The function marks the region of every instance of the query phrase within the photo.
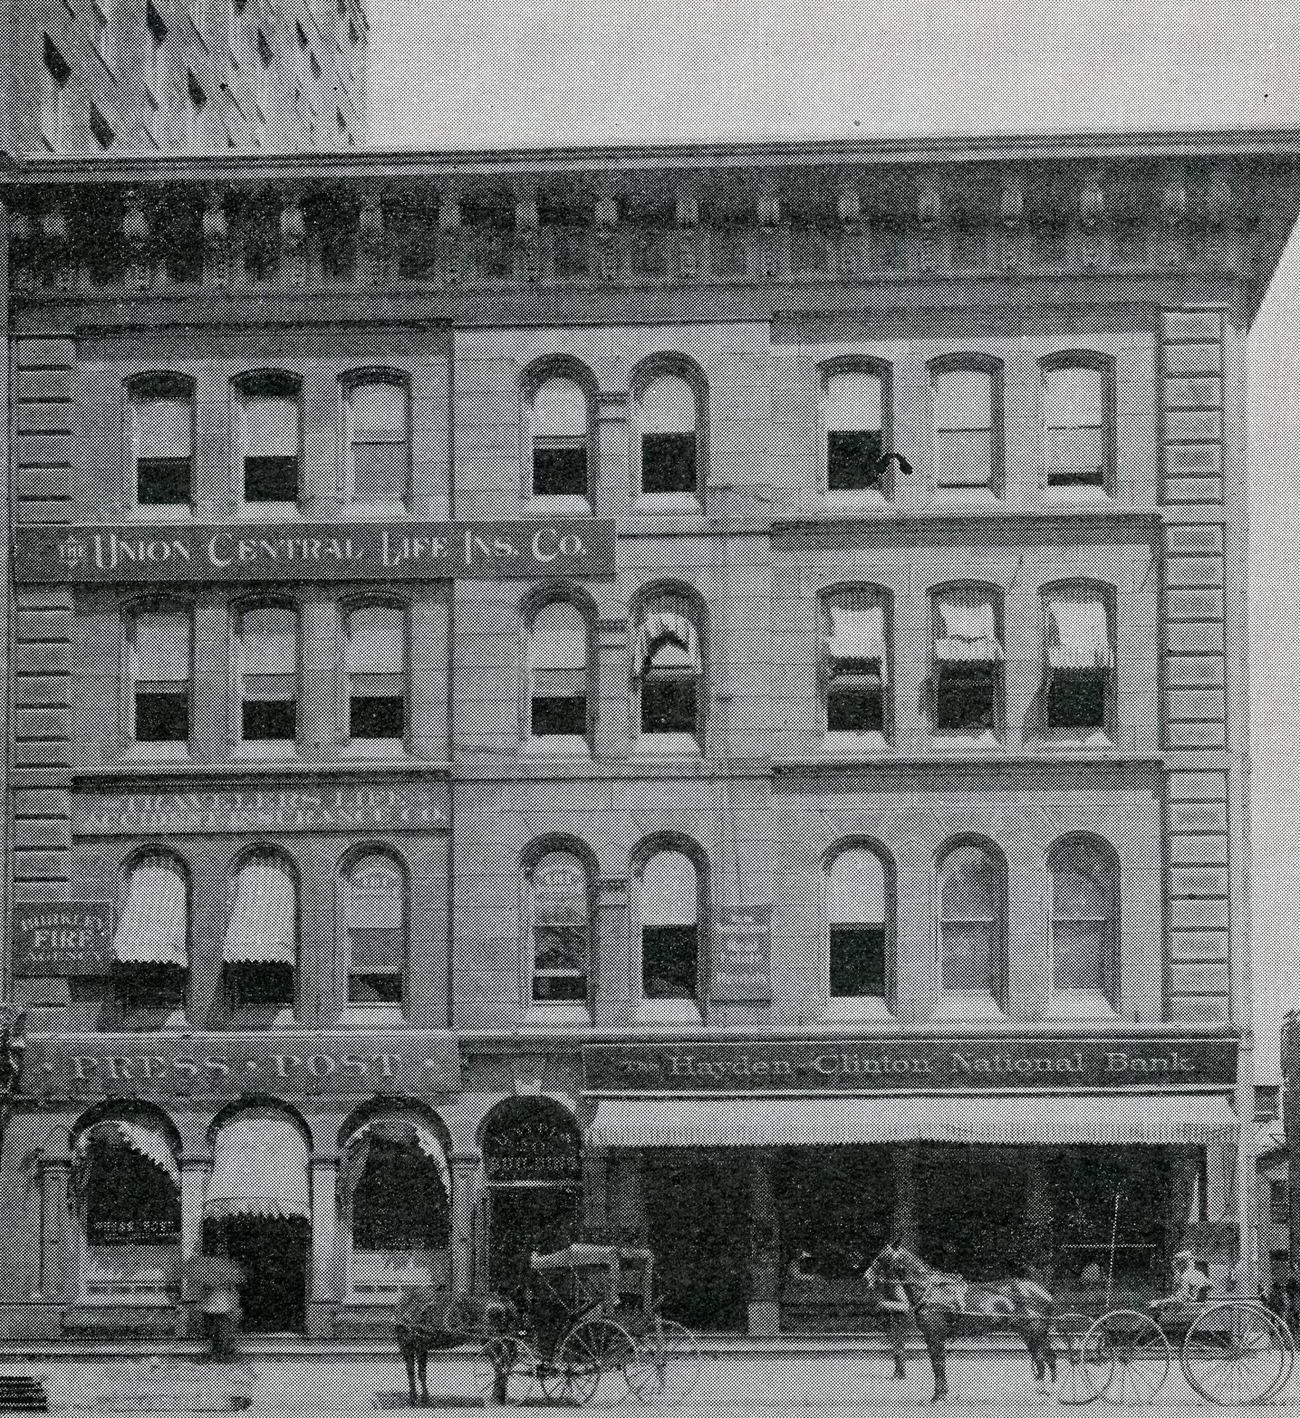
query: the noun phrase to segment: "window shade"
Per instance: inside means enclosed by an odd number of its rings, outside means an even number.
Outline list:
[[[236,879],[235,896],[225,942],[224,957],[227,963],[282,964],[292,967],[296,965],[296,884],[286,865],[275,857],[259,855],[249,858],[241,865]]]
[[[1051,668],[1066,670],[1095,670],[1110,669],[1114,663],[1107,609],[1104,599],[1098,593],[1081,590],[1076,592],[1053,592],[1047,601],[1047,644],[1048,662]]]
[[[585,392],[575,381],[564,378],[552,378],[544,381],[537,390],[533,402],[532,430],[534,437],[584,439],[588,437],[589,411]]]
[[[997,635],[996,608],[988,593],[975,589],[970,591],[952,590],[935,597],[936,633],[935,657],[949,661],[995,661],[1004,659],[1003,648]]]
[[[883,387],[879,375],[863,371],[846,371],[829,375],[826,380],[823,404],[825,429],[841,431],[881,431],[882,425]]]
[[[663,669],[685,669],[697,674],[701,672],[701,660],[698,636],[689,615],[679,608],[657,607],[647,611],[638,636],[638,661],[641,671],[651,667]]]
[[[838,853],[831,863],[829,873],[827,912],[830,925],[882,925],[887,921],[888,907],[887,883],[885,865],[876,853],[864,848],[850,848]]]
[[[677,375],[660,375],[646,387],[639,401],[639,426],[642,433],[695,434],[697,422],[697,403],[695,390],[686,380]]]
[[[186,969],[188,962],[188,886],[180,865],[168,857],[159,856],[142,859],[132,870],[128,881],[126,899],[113,939],[114,956],[120,964],[171,965]]]
[[[697,926],[699,914],[698,879],[694,863],[683,853],[670,851],[657,854],[648,860],[641,875],[638,920],[642,928]]]
[[[883,679],[887,660],[885,606],[878,600],[864,598],[851,600],[837,598],[827,606],[829,626],[827,653],[831,661],[863,661],[876,664]]]

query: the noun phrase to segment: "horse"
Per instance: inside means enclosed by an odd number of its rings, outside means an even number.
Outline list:
[[[406,1367],[411,1406],[429,1406],[427,1369],[429,1352],[452,1349],[471,1342],[483,1342],[494,1335],[518,1333],[520,1321],[519,1310],[513,1301],[498,1295],[469,1295],[450,1298],[444,1290],[427,1287],[408,1287],[401,1292],[395,1309],[394,1334]],[[506,1375],[497,1376],[497,1385],[504,1390]]]
[[[948,1340],[961,1330],[980,1332],[1009,1328],[1020,1334],[1034,1364],[1035,1379],[1041,1394],[1048,1392],[1047,1381],[1055,1382],[1058,1368],[1050,1337],[1053,1296],[1042,1287],[1026,1279],[1012,1279],[1000,1285],[968,1283],[963,1277],[935,1271],[913,1253],[895,1244],[887,1245],[866,1270],[864,1278],[878,1294],[901,1289],[925,1342],[935,1377],[934,1403],[947,1397],[946,1354]],[[904,1362],[900,1346],[894,1348],[896,1371],[901,1377]]]

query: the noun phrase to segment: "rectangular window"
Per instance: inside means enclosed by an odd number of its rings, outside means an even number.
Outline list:
[[[698,969],[698,927],[693,925],[675,926],[647,926],[642,929],[642,981],[643,997],[648,1000],[695,1000],[697,991]]]
[[[393,381],[368,380],[353,385],[348,392],[348,412],[350,455],[350,476],[349,499],[355,504],[389,507],[403,507],[408,495],[408,400],[405,385]]]
[[[825,659],[827,732],[884,734],[886,727],[885,696],[887,657],[885,604],[878,594],[862,591],[837,592],[826,604]]]
[[[249,503],[290,505],[297,502],[299,494],[300,419],[297,399],[278,395],[272,396],[250,395],[243,402],[241,435],[244,473],[244,502]]]
[[[678,677],[665,674],[651,673],[644,678],[641,691],[641,731],[645,734],[692,734],[696,733],[698,709],[697,682],[693,674]]]
[[[1106,377],[1101,369],[1090,365],[1072,365],[1043,370],[1043,384],[1046,479],[1048,487],[1105,487],[1108,449]]]
[[[696,464],[697,436],[693,433],[646,433],[642,440],[642,487],[645,494],[690,494],[696,491]]]
[[[832,372],[826,376],[822,394],[822,416],[826,439],[826,488],[831,493],[854,493],[869,492],[887,496],[886,443],[885,433],[886,381],[879,372],[851,369]]]
[[[830,931],[830,993],[833,998],[885,997],[887,988],[886,971],[886,932],[882,926],[831,926]]]
[[[535,615],[529,641],[532,681],[530,697],[530,731],[533,738],[584,737],[587,733],[587,687],[588,625],[580,609],[567,601],[554,601],[542,607]]]
[[[185,508],[190,504],[193,448],[193,405],[189,396],[178,391],[141,394],[133,398],[131,407],[136,466],[136,498],[138,506],[153,508]]]
[[[349,687],[349,736],[352,740],[400,744],[406,731],[407,668],[406,664],[405,619],[400,607],[393,605],[359,606],[348,615],[345,655]]]
[[[989,663],[968,664],[940,662],[936,668],[935,717],[935,732],[942,735],[979,736],[996,732],[998,695],[1001,680],[1000,666]]]
[[[38,119],[41,136],[49,148],[56,152],[61,151],[65,139],[67,88],[70,76],[70,68],[48,36],[45,36],[41,97]]]
[[[273,605],[246,609],[240,616],[241,736],[245,742],[291,745],[297,734],[297,618],[292,607]]]
[[[994,490],[994,378],[989,369],[976,367],[940,367],[932,370],[931,389],[934,429],[935,486],[940,491]]]
[[[827,485],[829,491],[884,491],[883,437],[879,431],[829,432],[827,439]]]
[[[404,886],[400,874],[383,861],[377,866],[367,858],[354,868],[348,887],[347,923],[349,955],[348,998],[352,1005],[401,1005],[403,998],[403,975],[405,963]]]
[[[538,496],[586,496],[588,488],[587,464],[588,452],[586,445],[545,444],[535,443],[533,454],[533,493]]]
[[[133,736],[138,744],[178,745],[187,743],[190,735],[190,693],[191,655],[189,618],[183,611],[140,612],[131,620],[130,663],[134,695]]]
[[[1108,607],[1100,591],[1056,589],[1045,597],[1046,643],[1045,719],[1047,731],[1068,734],[1098,734],[1107,730],[1108,698],[1114,663]]]
[[[935,628],[935,661],[933,673],[934,733],[947,736],[988,737],[998,733],[1002,691],[1004,654],[997,622],[997,609],[992,592],[977,588],[956,588],[936,595],[934,602]]]

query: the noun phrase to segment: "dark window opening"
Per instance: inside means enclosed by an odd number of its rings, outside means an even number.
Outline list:
[[[352,1196],[352,1237],[354,1249],[362,1251],[413,1251],[445,1249],[449,1242],[449,1212],[447,1198],[434,1163],[415,1147],[371,1134],[359,1145],[366,1146],[367,1153],[363,1171]]]
[[[533,454],[533,494],[539,496],[587,496],[588,488],[587,447],[535,447]]]
[[[1051,730],[1102,730],[1105,726],[1106,672],[1099,670],[1053,670],[1048,681],[1046,702],[1047,714],[1047,727]]]
[[[828,433],[827,462],[827,485],[829,491],[874,491],[886,494],[886,468],[882,434],[878,431],[833,432]]]
[[[656,433],[644,435],[642,441],[642,491],[647,494],[695,493],[696,489],[696,476],[697,439],[693,433]]]
[[[350,701],[349,732],[352,739],[401,739],[405,733],[405,705],[402,696],[353,696]]]
[[[279,700],[246,700],[242,706],[242,738],[251,741],[293,741],[297,735],[296,699]]]
[[[401,1005],[403,996],[401,975],[392,973],[358,973],[349,975],[349,1001],[354,1004],[390,1004]]]
[[[133,964],[116,966],[113,976],[115,991],[120,1007],[126,1011],[155,1011],[176,1009],[183,1005],[186,985],[186,971],[179,966],[167,964]]]
[[[530,729],[532,736],[538,737],[557,735],[568,736],[584,736],[587,732],[587,699],[585,693],[566,696],[552,696],[534,695],[531,700]]]
[[[641,688],[641,732],[647,734],[666,733],[695,734],[697,725],[697,682],[693,676],[669,677],[649,673],[644,677]]]
[[[191,499],[191,459],[168,457],[141,457],[137,464],[137,500],[140,506],[177,506],[188,505]]]
[[[646,1000],[694,1000],[697,994],[698,970],[698,928],[694,926],[659,926],[642,928],[642,989]]]
[[[189,713],[189,696],[187,691],[137,689],[135,700],[135,738],[137,742],[158,743],[187,742],[190,734]]]
[[[294,1001],[294,972],[292,967],[284,963],[254,962],[228,962],[225,967],[225,982],[229,1007],[238,1010],[292,1008]]]
[[[883,926],[832,926],[830,932],[830,993],[833,998],[885,997],[887,990],[886,963],[886,932]]]
[[[298,500],[298,458],[294,456],[250,456],[245,459],[244,500],[250,502],[292,503]]]
[[[973,735],[996,732],[1001,670],[999,663],[941,663],[936,670],[935,705],[935,731],[940,734]]]
[[[845,674],[836,678],[828,693],[827,703],[828,731],[833,732],[863,733],[868,732],[884,733],[885,728],[884,701],[883,687],[878,676]]]

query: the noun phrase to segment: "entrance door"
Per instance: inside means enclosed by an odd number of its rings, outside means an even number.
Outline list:
[[[221,1222],[223,1249],[244,1271],[245,1283],[241,1290],[242,1330],[247,1333],[300,1333],[304,1330],[310,1227],[300,1220],[238,1216]]]
[[[579,1235],[581,1215],[581,1191],[576,1188],[544,1186],[526,1187],[494,1186],[489,1191],[489,1287],[499,1293],[512,1294],[523,1289],[528,1283],[530,1255],[535,1251],[543,1253],[560,1249],[570,1244]]]

